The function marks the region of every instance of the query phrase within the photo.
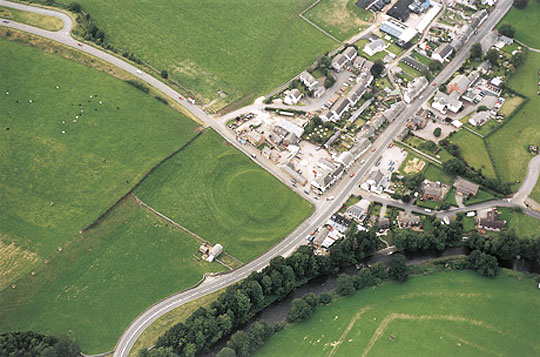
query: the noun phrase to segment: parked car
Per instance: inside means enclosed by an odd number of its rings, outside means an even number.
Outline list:
[[[330,196],[326,198],[327,201],[331,201],[334,200],[335,196]]]

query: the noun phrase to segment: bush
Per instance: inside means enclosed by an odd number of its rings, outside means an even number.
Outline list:
[[[127,80],[126,82],[132,86],[148,94],[149,92],[149,88],[143,84],[135,80]]]
[[[342,296],[346,296],[350,295],[355,292],[356,289],[353,276],[346,274],[342,274],[337,278],[336,293]]]
[[[313,308],[315,308],[319,303],[319,297],[315,294],[312,292],[310,293],[308,293],[303,296],[304,301],[305,301]]]
[[[435,137],[440,137],[441,133],[441,131],[442,131],[440,127],[438,127],[434,129],[433,133]]]
[[[519,9],[524,9],[527,5],[528,4],[528,0],[514,0],[513,5],[515,7]]]
[[[489,277],[495,277],[498,272],[498,264],[497,260],[494,256],[484,253],[483,253],[478,250],[475,250],[469,255],[468,260],[471,265],[471,267],[484,276]]]
[[[331,303],[333,299],[331,294],[326,292],[322,293],[321,293],[319,297],[319,302],[324,305],[327,305]]]
[[[499,29],[499,33],[502,35],[512,38],[514,37],[515,32],[515,28],[511,25],[507,23],[503,23],[500,27]]]
[[[409,272],[406,263],[406,259],[404,255],[400,254],[394,254],[391,258],[389,264],[388,274],[391,279],[401,282],[403,282],[407,280],[409,276]]]
[[[69,10],[76,13],[80,13],[82,9],[81,4],[77,2],[71,2],[68,7]]]
[[[216,357],[236,357],[236,351],[228,347],[224,347],[217,353]]]
[[[312,315],[313,309],[311,305],[307,303],[304,299],[297,298],[292,301],[291,307],[287,315],[287,320],[291,322],[300,322],[304,321]]]

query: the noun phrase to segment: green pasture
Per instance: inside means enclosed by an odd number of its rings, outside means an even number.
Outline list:
[[[537,94],[539,77],[538,72],[540,68],[540,54],[529,51],[526,60],[509,79],[507,86],[528,97],[529,101],[515,113],[510,120],[486,139],[492,153],[498,174],[503,181],[518,183],[524,178],[529,161],[533,157],[526,151],[529,144],[540,145],[540,118],[538,114],[540,110],[540,98]],[[536,6],[536,2],[531,1],[527,7]],[[540,188],[535,188],[535,195],[539,196]]]
[[[107,41],[122,49],[126,49],[158,70],[166,69],[173,80],[199,94],[199,98],[205,102],[216,100],[214,107],[218,108],[242,98],[253,99],[278,87],[302,71],[320,56],[338,46],[335,42],[300,18],[299,14],[311,4],[311,0],[290,1],[286,0],[253,1],[249,0],[204,0],[200,1],[182,0],[173,1],[163,0],[119,0],[115,1],[101,0],[80,0],[83,10],[91,14],[91,18],[99,28],[105,31]],[[67,4],[71,1],[61,0]]]
[[[367,28],[374,18],[373,14],[369,11],[363,9],[355,5],[356,0],[321,0],[318,4],[305,13],[304,16],[321,28],[338,39],[344,41]]]
[[[460,147],[461,153],[463,158],[469,165],[477,170],[481,170],[486,177],[494,179],[497,178],[494,167],[489,156],[484,140],[478,136],[465,129],[463,129],[455,133],[450,137],[450,141]]]
[[[280,241],[312,212],[312,206],[243,154],[228,144],[216,132],[208,130],[183,150],[154,171],[136,190],[135,194],[147,204],[208,241],[222,244],[225,250],[241,261],[246,262],[261,254]]]
[[[467,271],[445,272],[412,278],[405,283],[388,282],[379,287],[362,290],[349,297],[338,298],[328,306],[318,308],[306,322],[289,325],[275,335],[258,351],[257,356],[379,356],[488,355],[513,356],[538,355],[540,351],[538,332],[540,328],[540,303],[536,283],[531,279],[525,279],[520,275],[505,271],[494,279],[488,279]]]
[[[503,207],[499,207],[498,210],[501,215],[501,219],[507,221],[506,229],[514,230],[518,237],[522,238],[526,238],[530,237],[535,238],[540,236],[540,220],[529,216],[518,210],[510,208]]]
[[[516,7],[512,7],[511,9],[501,21],[498,26],[504,23],[509,23],[516,29],[515,38],[523,42],[528,46],[536,48],[540,48],[540,39],[537,34],[540,26],[540,4],[536,1],[529,1],[525,9],[517,9]]]
[[[5,40],[0,40],[0,97],[0,203],[0,234],[4,235],[4,242],[14,241],[18,246],[46,257],[71,240],[76,233],[93,222],[161,160],[179,148],[195,135],[196,124],[167,106],[126,83],[95,70],[40,51]]]
[[[37,270],[35,276],[28,275],[18,280],[15,289],[9,287],[0,292],[0,332],[20,330],[31,330],[47,334],[71,336],[79,342],[84,353],[98,353],[112,350],[123,331],[136,316],[157,301],[196,283],[205,272],[225,270],[220,264],[199,261],[195,258],[200,242],[151,213],[130,198],[115,208],[105,220],[93,229],[79,235],[60,252],[56,252],[48,264],[42,264]]]

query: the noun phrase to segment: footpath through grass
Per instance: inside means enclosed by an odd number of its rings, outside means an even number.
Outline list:
[[[311,4],[313,0],[269,0],[263,1],[241,0],[204,0],[200,1],[182,0],[171,1],[167,0],[115,0],[80,0],[82,6],[99,28],[105,31],[107,40],[119,48],[126,49],[159,70],[167,69],[170,77],[198,93],[207,102],[217,98],[216,108],[246,96],[251,99],[278,87],[311,64],[319,56],[337,46],[335,42],[300,18],[298,14]],[[61,0],[67,4],[71,1]]]
[[[290,325],[272,337],[269,342],[258,351],[257,356],[350,356],[371,355],[376,356],[491,355],[515,356],[536,355],[540,354],[540,341],[537,334],[540,329],[540,304],[536,284],[532,279],[523,279],[523,275],[504,270],[496,279],[487,279],[472,272],[463,271],[459,272],[445,272],[413,278],[403,284],[388,282],[379,287],[363,290],[350,297],[340,298],[326,307],[320,307],[306,322]]]
[[[161,166],[142,182],[135,192],[142,201],[213,244],[220,243],[228,253],[244,262],[248,262],[280,241],[312,212],[312,206],[243,154],[226,142],[214,131],[207,130],[183,150]]]
[[[77,340],[85,353],[98,353],[112,350],[121,333],[138,314],[158,300],[191,286],[201,279],[203,273],[210,271],[223,271],[223,267],[216,263],[199,262],[194,258],[200,242],[152,214],[131,198],[121,204],[98,226],[79,236],[61,251],[56,253],[49,263],[40,267],[35,276],[28,275],[18,280],[15,290],[9,287],[0,292],[0,332],[23,330],[32,330],[43,333],[59,335],[66,334]]]
[[[2,205],[0,212],[0,233],[4,235],[5,245],[15,241],[17,245],[46,257],[70,240],[77,232],[90,224],[128,191],[152,167],[195,135],[196,124],[138,89],[98,71],[50,54],[0,38],[0,96],[0,201]]]
[[[538,35],[538,28],[540,28],[540,5],[537,1],[531,0],[528,3],[525,9],[517,9],[516,7],[512,7],[511,9],[501,21],[499,25],[505,23],[509,23],[516,28],[516,32],[514,37],[529,46],[535,48],[540,49],[540,38]]]
[[[53,31],[57,31],[61,30],[63,26],[63,22],[58,18],[51,16],[33,13],[10,8],[2,7],[0,5],[0,18],[5,19],[11,20],[22,23],[41,28],[46,30]]]

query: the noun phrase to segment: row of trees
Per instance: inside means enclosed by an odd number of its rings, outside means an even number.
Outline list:
[[[408,253],[425,252],[423,251],[435,250],[440,252],[449,247],[457,246],[460,244],[463,231],[463,227],[460,221],[453,222],[448,225],[444,225],[437,221],[433,221],[433,230],[420,232],[409,230],[401,230],[395,233],[393,240],[398,250]]]
[[[67,337],[48,336],[30,331],[26,332],[11,332],[0,335],[0,356],[12,357],[27,356],[58,357],[70,357],[79,356],[80,352],[80,347],[78,343],[71,340]]]
[[[332,248],[330,256],[314,256],[310,247],[302,246],[294,254],[287,258],[279,257],[272,259],[269,265],[260,272],[253,272],[250,276],[240,283],[229,287],[207,308],[200,308],[185,321],[174,326],[158,339],[156,348],[179,355],[192,356],[200,352],[207,351],[211,346],[249,320],[257,313],[273,302],[281,300],[299,286],[316,277],[325,274],[334,273],[342,267],[354,264],[368,255],[373,253],[377,246],[377,240],[374,232],[360,232],[351,230],[347,235],[348,239],[337,242]]]
[[[455,157],[444,162],[442,166],[443,170],[453,175],[459,175],[504,195],[508,195],[512,192],[510,183],[505,182],[495,179],[488,178],[483,174],[481,169],[476,170],[468,165],[465,161],[458,157]]]
[[[518,256],[528,259],[535,262],[540,265],[540,238],[521,239],[511,230],[509,231],[504,231],[495,237],[484,237],[476,233],[472,234],[467,241],[467,245],[471,250],[475,250],[492,255],[498,258],[500,261],[509,262],[513,260]]]

